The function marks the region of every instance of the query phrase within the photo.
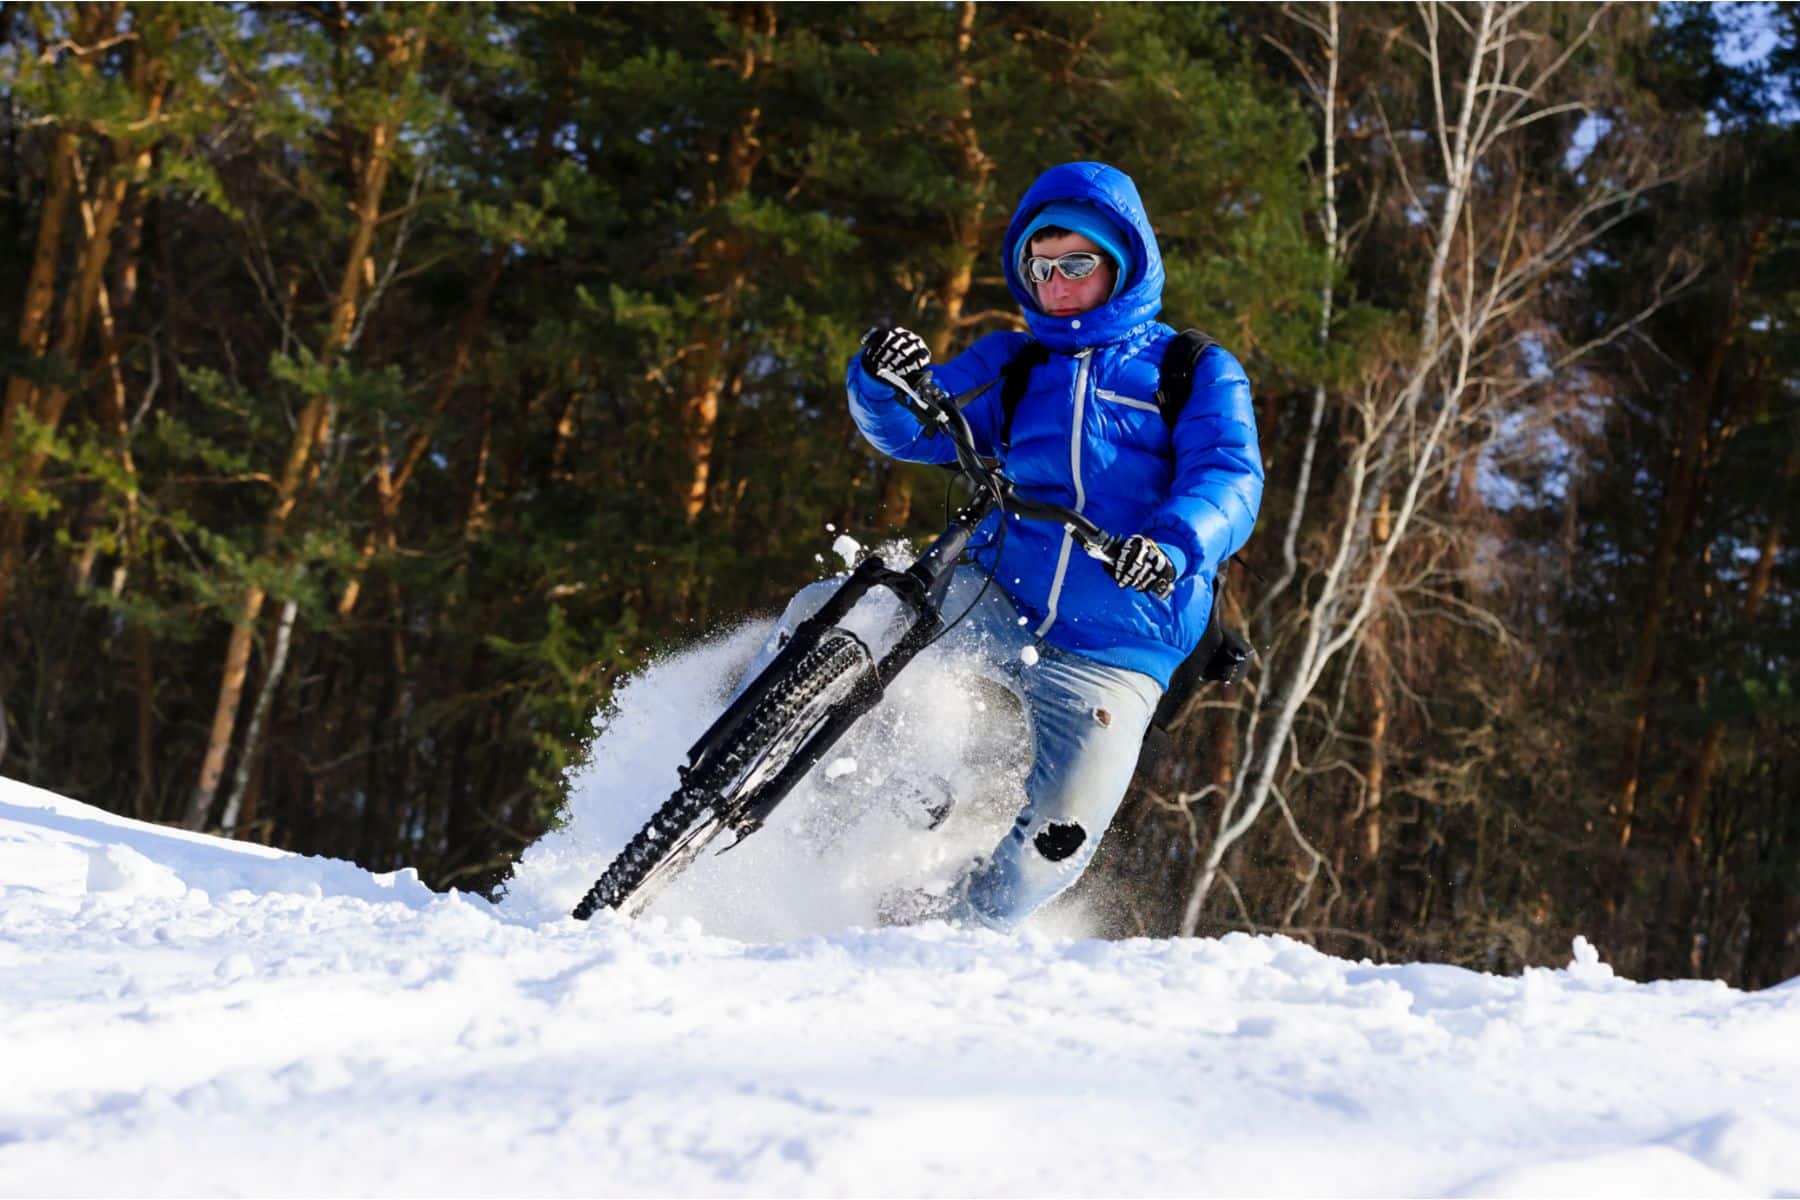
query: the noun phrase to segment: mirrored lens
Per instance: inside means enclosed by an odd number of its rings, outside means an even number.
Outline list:
[[[1059,270],[1067,280],[1078,280],[1084,278],[1096,270],[1101,260],[1097,254],[1076,251],[1055,259],[1039,256],[1031,256],[1027,261],[1027,275],[1033,283],[1041,284],[1049,281],[1053,271]]]

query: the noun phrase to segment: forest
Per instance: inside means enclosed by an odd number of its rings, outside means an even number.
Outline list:
[[[115,811],[494,894],[522,849],[549,827],[617,683],[654,657],[762,613],[821,575],[831,526],[867,541],[927,535],[941,524],[942,473],[887,461],[861,440],[844,405],[843,367],[872,321],[906,322],[941,356],[1022,321],[999,272],[999,238],[1028,183],[1055,162],[1103,158],[1137,180],[1169,266],[1164,320],[1212,333],[1250,373],[1268,483],[1256,534],[1228,575],[1224,610],[1257,649],[1248,678],[1195,696],[1156,768],[1140,776],[1082,888],[1104,898],[1109,937],[1282,932],[1350,957],[1451,962],[1493,972],[1564,960],[1578,932],[1632,978],[1715,977],[1752,989],[1800,975],[1800,567],[1799,156],[1800,4],[937,4],[0,3],[0,773]]]

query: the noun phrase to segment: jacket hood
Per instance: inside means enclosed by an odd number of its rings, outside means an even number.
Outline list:
[[[1153,230],[1134,182],[1126,174],[1102,162],[1072,162],[1050,168],[1037,178],[1014,211],[1002,248],[1003,268],[1011,292],[1022,307],[1033,336],[1052,350],[1067,353],[1122,340],[1145,328],[1161,311],[1165,271]],[[1038,309],[1033,289],[1018,273],[1019,241],[1035,214],[1049,203],[1074,200],[1090,203],[1105,213],[1128,237],[1130,257],[1124,283],[1107,303],[1076,317],[1052,317]]]

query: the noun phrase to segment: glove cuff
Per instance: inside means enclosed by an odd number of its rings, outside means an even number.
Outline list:
[[[1188,556],[1184,550],[1175,544],[1163,542],[1158,539],[1152,539],[1161,550],[1172,566],[1177,579],[1186,575],[1188,566]]]

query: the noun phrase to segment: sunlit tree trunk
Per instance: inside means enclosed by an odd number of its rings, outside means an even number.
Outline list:
[[[328,367],[348,343],[372,273],[367,266],[381,209],[381,199],[391,166],[397,120],[390,116],[371,127],[355,190],[356,221],[332,308],[329,330],[318,359]],[[256,624],[267,595],[259,585],[247,585],[236,612],[221,672],[219,691],[199,777],[183,820],[188,829],[203,828],[209,815],[233,738]],[[314,395],[307,400],[296,426],[276,488],[275,500],[265,521],[261,540],[265,551],[272,551],[279,543],[329,437],[335,405],[330,395]],[[382,41],[378,53],[388,65],[408,69],[415,64],[422,37],[417,31]]]
[[[366,535],[339,598],[337,612],[340,619],[350,617],[359,601],[365,571],[379,549],[394,550],[400,505],[411,478],[430,447],[435,428],[465,376],[504,265],[507,247],[497,247],[491,252],[459,329],[449,362],[435,392],[429,416],[409,440],[405,454],[396,466],[385,452],[377,457],[375,475],[377,510],[375,523]]]
[[[74,134],[65,128],[57,133],[50,156],[48,184],[40,209],[36,244],[28,277],[17,342],[21,359],[40,359],[48,348],[64,224],[73,188],[74,159],[80,148]],[[0,414],[0,469],[5,490],[22,500],[26,489],[21,464],[15,465],[26,420],[35,416],[37,392],[29,377],[14,374],[7,379],[4,409]],[[0,515],[0,614],[4,614],[17,564],[17,548],[22,537],[23,514],[10,509]],[[15,533],[15,522],[22,528]]]
[[[290,598],[282,605],[272,656],[246,731],[245,748],[239,759],[231,792],[221,819],[221,831],[227,836],[236,836],[241,820],[246,820],[245,799],[273,702],[286,668],[298,606],[298,602]]]
[[[963,211],[950,215],[953,252],[949,267],[934,290],[942,318],[926,339],[935,361],[947,359],[964,322],[966,303],[973,284],[974,267],[982,255],[987,234],[985,223],[990,204],[994,163],[981,147],[975,114],[975,94],[979,83],[970,60],[978,8],[976,0],[963,0],[956,7],[955,72],[962,99],[950,132],[959,170],[958,178],[968,189],[971,201]],[[913,501],[913,475],[897,462],[887,465],[879,516],[885,527],[897,529],[909,522]]]
[[[149,145],[134,150],[122,142],[114,144],[118,161],[110,176],[94,180],[96,198],[88,199],[81,139],[74,129],[60,126],[52,146],[48,178],[19,327],[18,348],[23,358],[38,359],[48,351],[62,355],[65,368],[75,368],[102,284],[113,233],[133,174],[149,164]],[[38,388],[25,376],[9,377],[4,408],[0,413],[0,490],[23,497],[35,487],[50,453],[44,439],[56,432],[70,395],[61,379]],[[91,76],[94,48],[116,32],[123,4],[92,4],[80,8],[73,47],[69,50],[77,73]],[[25,508],[14,503],[0,510],[0,615],[4,615],[20,563],[29,519]],[[64,228],[73,201],[84,220],[70,287],[64,294],[54,342],[50,338]],[[160,111],[164,89],[159,83],[145,98],[146,118],[153,124]],[[27,421],[38,427],[31,445],[20,444]]]
[[[712,232],[699,264],[710,315],[696,348],[693,370],[683,372],[684,387],[679,397],[679,412],[689,467],[680,491],[683,516],[692,525],[706,508],[719,425],[721,400],[727,392],[731,367],[727,344],[730,327],[746,280],[743,237],[736,230],[722,229]],[[721,173],[709,186],[708,207],[723,220],[722,208],[747,193],[764,152],[760,137],[761,105],[750,102],[725,140]],[[776,10],[772,4],[746,5],[739,11],[739,32],[743,43],[734,68],[740,81],[748,84],[768,62],[776,32]]]

